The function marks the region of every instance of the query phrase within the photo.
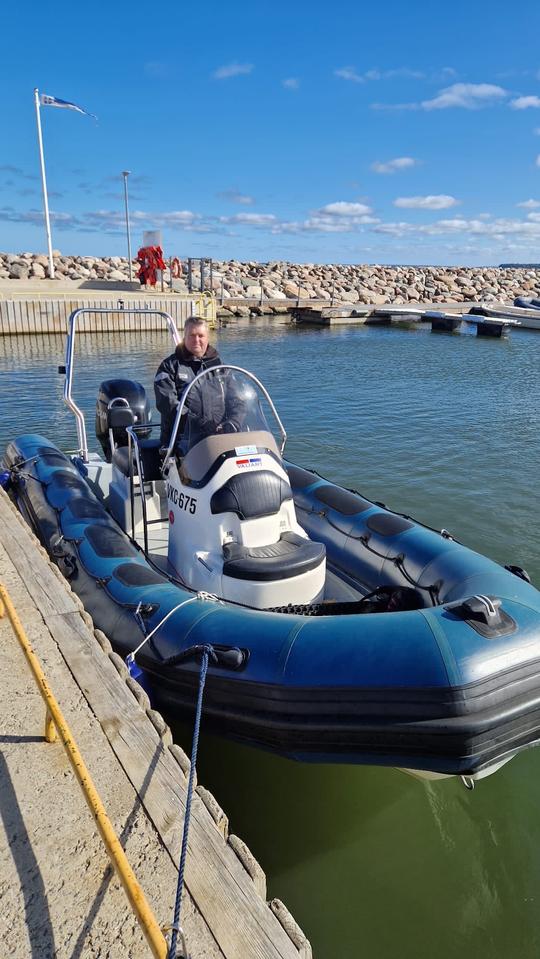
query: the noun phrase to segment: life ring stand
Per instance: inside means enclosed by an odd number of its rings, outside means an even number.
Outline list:
[[[170,269],[172,278],[179,278],[181,274],[181,262],[178,257],[174,257],[171,261]]]

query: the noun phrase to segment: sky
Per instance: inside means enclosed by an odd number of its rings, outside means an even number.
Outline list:
[[[171,3],[75,3],[28,0],[23,9],[10,2],[2,12],[0,136],[0,250],[46,252],[33,90],[73,102],[98,117],[44,105],[41,114],[54,248],[71,255],[127,255],[122,171],[127,169],[133,252],[142,244],[144,230],[160,230],[166,256],[315,263],[490,265],[540,261],[540,11],[538,0],[452,2],[294,2]]]

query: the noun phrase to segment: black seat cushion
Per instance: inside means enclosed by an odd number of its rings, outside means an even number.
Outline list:
[[[226,512],[236,513],[243,520],[272,515],[278,512],[283,501],[292,498],[292,490],[288,483],[275,474],[267,470],[257,470],[243,473],[233,476],[219,489],[214,493],[211,499],[211,512],[215,514]]]
[[[129,476],[129,463],[128,446],[116,447],[112,454],[112,462],[120,471],[124,476]],[[133,473],[136,474],[136,469],[133,455],[132,454],[133,468]]]
[[[291,532],[283,533],[278,543],[260,547],[249,548],[237,543],[225,544],[223,548],[224,561],[223,574],[232,578],[259,581],[285,580],[317,568],[325,560],[325,545],[310,541]]]
[[[161,469],[160,444],[159,439],[139,439],[139,450],[144,476],[145,482],[156,481],[162,479]],[[112,455],[112,461],[125,476],[129,476],[129,459],[127,446],[120,446],[115,449]],[[137,476],[137,471],[134,454],[133,455],[133,474]]]

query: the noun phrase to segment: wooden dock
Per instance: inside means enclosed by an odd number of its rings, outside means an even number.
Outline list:
[[[162,717],[151,709],[144,691],[129,677],[123,660],[112,652],[108,639],[93,627],[92,621],[2,490],[0,494],[0,574],[69,723],[134,870],[161,926],[172,920],[189,762]],[[0,621],[3,686],[0,704],[3,749],[0,759],[0,800],[4,838],[0,846],[2,909],[0,924],[5,953],[13,959],[43,956],[107,955],[108,959],[142,959],[150,953],[118,882],[110,873],[107,856],[61,746],[44,742],[44,705],[7,621]],[[229,834],[227,817],[213,796],[198,785],[193,805],[182,921],[192,959],[311,959],[310,944],[279,899],[267,904],[264,871],[239,838]]]

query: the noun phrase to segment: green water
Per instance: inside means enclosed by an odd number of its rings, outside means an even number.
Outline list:
[[[354,959],[365,956],[457,958],[467,952],[496,959],[537,957],[540,944],[540,750],[524,753],[470,793],[456,780],[426,784],[394,770],[297,764],[202,734],[198,778],[214,791],[230,817],[232,829],[246,841],[267,871],[269,895],[283,899],[311,940],[317,959]],[[376,328],[295,329],[284,323],[256,321],[218,331],[216,341],[224,359],[255,371],[268,388],[288,429],[288,457],[439,528],[444,526],[465,543],[501,562],[522,564],[540,584],[539,442],[540,334],[519,330],[504,342],[434,335],[423,329],[412,331]],[[71,414],[61,406],[62,379],[54,370],[63,357],[63,340],[53,337],[0,340],[0,448],[10,436],[29,430],[43,432],[65,448],[77,445]],[[87,413],[88,436],[93,434],[93,408],[99,380],[114,375],[130,375],[150,387],[155,369],[169,347],[166,337],[139,334],[135,342],[123,335],[80,337],[80,374],[73,394]],[[188,746],[189,733],[181,726],[175,729]]]

